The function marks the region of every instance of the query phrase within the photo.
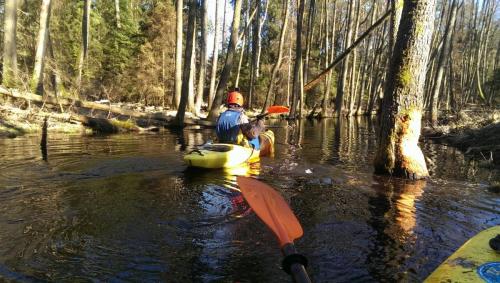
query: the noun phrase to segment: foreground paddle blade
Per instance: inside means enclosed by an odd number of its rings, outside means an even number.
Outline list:
[[[278,239],[281,247],[292,242],[303,235],[303,231],[299,222],[281,195],[268,185],[253,178],[237,176],[237,180],[238,184],[245,199],[259,217],[274,232]]]
[[[271,106],[268,108],[267,109],[267,113],[285,113],[289,112],[289,108],[285,106],[281,106],[277,105],[275,106]]]

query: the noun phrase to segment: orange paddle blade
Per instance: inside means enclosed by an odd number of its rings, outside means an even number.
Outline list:
[[[274,232],[278,239],[281,247],[292,242],[303,235],[302,227],[294,214],[286,202],[281,195],[268,185],[253,178],[238,176],[237,179],[238,184],[245,199],[261,220]]]
[[[285,113],[289,112],[289,108],[285,106],[284,106],[274,105],[276,106],[271,106],[268,108],[267,109],[267,113]]]

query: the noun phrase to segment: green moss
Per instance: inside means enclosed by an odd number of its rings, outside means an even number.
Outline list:
[[[415,29],[415,34],[417,38],[421,37],[425,31],[425,27],[423,22],[419,21],[417,21]]]
[[[402,86],[406,87],[410,84],[412,80],[412,76],[411,71],[407,68],[403,68],[400,73],[400,82],[404,85]]]
[[[131,130],[135,130],[137,127],[135,123],[131,120],[122,121],[113,119],[114,120],[110,120],[111,124],[119,129],[133,131]]]

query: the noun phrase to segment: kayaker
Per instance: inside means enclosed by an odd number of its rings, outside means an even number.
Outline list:
[[[244,102],[242,94],[236,89],[228,93],[226,104],[227,110],[221,113],[217,121],[216,132],[219,142],[224,143],[229,143],[250,146],[257,150],[260,150],[259,134],[265,130],[264,121],[260,119],[250,122],[247,116],[245,115],[243,105]]]

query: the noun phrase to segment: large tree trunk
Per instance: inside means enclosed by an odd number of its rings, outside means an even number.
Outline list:
[[[225,63],[217,89],[216,95],[208,117],[209,119],[214,120],[216,119],[219,113],[219,109],[222,104],[225,89],[230,76],[233,63],[234,59],[234,55],[239,34],[238,34],[240,22],[242,0],[235,0],[235,5],[233,17],[232,30]]]
[[[89,42],[90,33],[89,35],[90,23],[90,16],[91,0],[85,0],[83,9],[82,28],[82,42],[81,51],[79,59],[78,69],[77,80],[78,95],[80,95],[81,90],[81,86],[82,76],[84,64],[88,54]]]
[[[422,113],[423,92],[429,55],[430,43],[433,30],[433,24],[435,0],[405,0],[392,60],[387,79],[388,82],[382,105],[382,112],[378,145],[374,165],[376,174],[388,174],[400,177],[415,179],[427,177],[428,173],[423,154],[418,145],[418,139],[420,134]]]
[[[43,70],[45,55],[45,50],[46,50],[49,27],[50,10],[51,0],[43,0],[41,7],[40,20],[40,24],[37,42],[37,46],[35,59],[35,63],[32,77],[30,87],[32,92],[42,95],[43,93]]]
[[[305,0],[298,0],[297,22],[296,33],[295,63],[294,68],[293,84],[292,93],[292,103],[290,113],[290,118],[296,118],[296,113],[299,99],[301,95],[302,89],[302,85],[300,81],[300,71],[302,68],[302,27],[304,8],[305,4]]]
[[[218,14],[218,6],[219,0],[215,0],[216,5],[215,10],[216,8],[215,21],[214,25],[215,33],[213,47],[212,59],[211,74],[209,94],[208,103],[208,109],[212,109],[211,108],[215,95],[215,85],[217,69],[218,59],[219,43],[218,45],[220,38],[220,32]]]
[[[177,0],[176,7],[176,48],[175,71],[175,91],[173,105],[176,109],[179,109],[180,99],[181,101],[182,85],[182,64],[183,34],[183,0]]]
[[[264,113],[274,100],[273,86],[274,82],[279,70],[283,56],[283,47],[288,23],[289,11],[289,1],[284,1],[284,6],[285,14],[283,20],[283,22],[280,33],[280,40],[278,50],[278,57],[274,66],[272,70],[265,101],[264,105],[262,109],[262,113]]]
[[[2,82],[5,86],[10,87],[16,86],[18,76],[17,65],[17,50],[16,37],[17,15],[17,0],[5,0],[4,11],[4,39],[3,62],[3,67]]]
[[[203,96],[205,88],[206,64],[207,60],[206,56],[207,52],[207,47],[208,45],[206,41],[208,34],[207,30],[208,22],[207,18],[208,0],[202,0],[201,23],[201,28],[200,51],[200,66],[198,84],[197,94],[195,108],[197,116],[199,116],[201,111],[201,105],[203,101]]]
[[[182,85],[182,93],[180,102],[176,117],[176,124],[180,127],[184,127],[184,120],[186,109],[188,103],[190,92],[190,86],[189,81],[192,74],[190,71],[192,62],[193,50],[195,48],[194,43],[194,37],[196,13],[196,0],[188,0],[189,9],[188,24],[188,28],[186,36],[186,45],[184,57],[184,65]]]
[[[450,10],[450,14],[447,25],[446,25],[443,37],[442,49],[437,62],[437,70],[434,82],[434,86],[432,91],[431,100],[431,122],[436,124],[438,117],[438,104],[440,89],[444,72],[444,67],[450,51],[451,45],[451,40],[455,25],[458,6],[458,0],[453,0]]]

